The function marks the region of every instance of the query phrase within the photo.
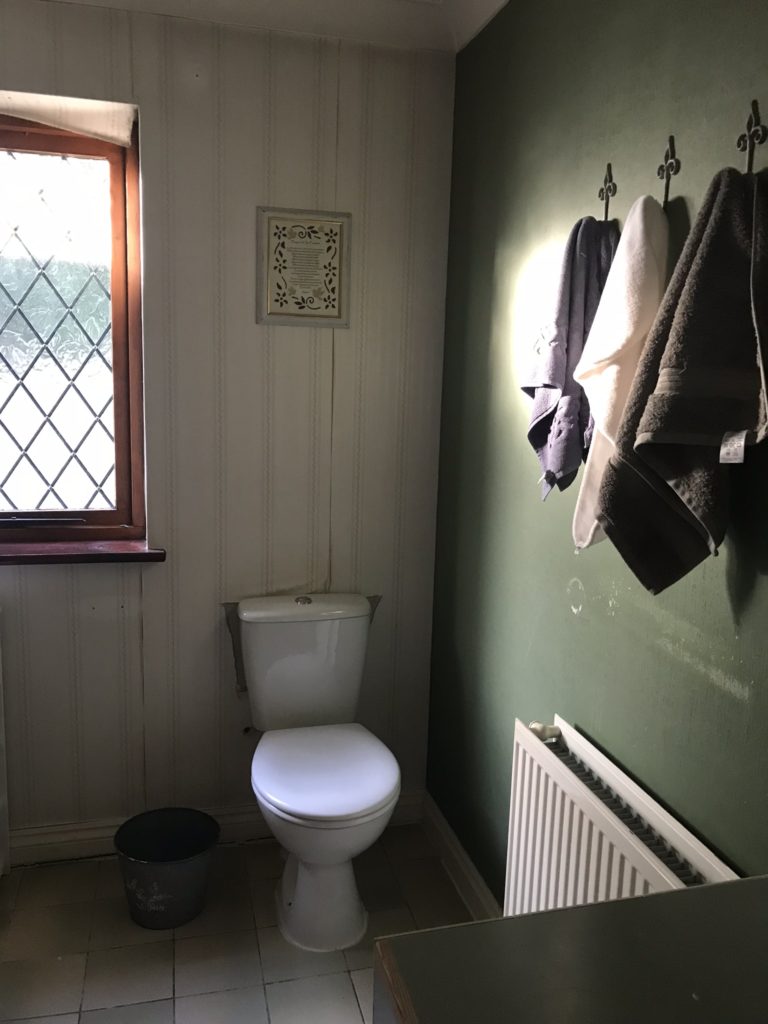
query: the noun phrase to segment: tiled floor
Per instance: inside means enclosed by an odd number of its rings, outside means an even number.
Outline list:
[[[369,913],[369,933],[359,946],[343,952],[312,954],[285,943],[275,926],[273,892],[283,863],[278,846],[268,841],[218,849],[206,909],[197,919],[174,931],[148,931],[131,923],[115,859],[84,861],[18,869],[0,882],[0,1021],[29,1024],[251,1024],[372,1024],[372,944],[374,936],[468,920],[469,916],[419,825],[389,828],[380,841],[355,862],[359,888]]]

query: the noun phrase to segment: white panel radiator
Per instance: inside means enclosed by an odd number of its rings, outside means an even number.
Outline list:
[[[513,762],[508,853],[504,914],[512,915],[648,894],[702,883],[736,879],[736,874],[571,726],[556,715],[554,727],[535,724],[530,728],[516,720]]]

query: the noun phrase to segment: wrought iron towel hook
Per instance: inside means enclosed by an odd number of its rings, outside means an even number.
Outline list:
[[[598,198],[604,202],[604,219],[606,222],[609,218],[609,205],[610,199],[617,194],[617,186],[613,179],[612,172],[612,166],[610,162],[606,166],[606,172],[604,178],[603,186],[598,190]]]
[[[679,174],[681,166],[681,161],[676,157],[674,136],[670,135],[663,162],[657,167],[657,174],[658,178],[664,181],[664,186],[663,207],[666,208],[668,202],[670,182],[671,176]]]
[[[753,169],[754,152],[756,145],[762,145],[768,137],[768,126],[761,123],[759,109],[757,100],[753,100],[751,104],[751,111],[746,123],[746,131],[737,138],[737,147],[739,151],[747,153],[747,173],[752,173]]]

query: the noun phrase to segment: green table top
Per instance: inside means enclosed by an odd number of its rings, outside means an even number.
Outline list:
[[[430,930],[382,939],[376,945],[376,1005],[394,1004],[388,1014],[384,1007],[380,1019],[422,1024],[482,1024],[501,1021],[505,1024],[768,1024],[768,877],[753,878],[626,900]]]

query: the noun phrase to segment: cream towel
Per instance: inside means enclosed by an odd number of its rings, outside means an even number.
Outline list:
[[[649,195],[637,199],[629,213],[603,293],[574,378],[585,390],[594,421],[594,431],[574,515],[573,538],[578,550],[603,540],[605,535],[597,520],[597,502],[604,470],[615,448],[616,437],[642,351],[664,294],[667,267],[668,221],[660,204]]]

